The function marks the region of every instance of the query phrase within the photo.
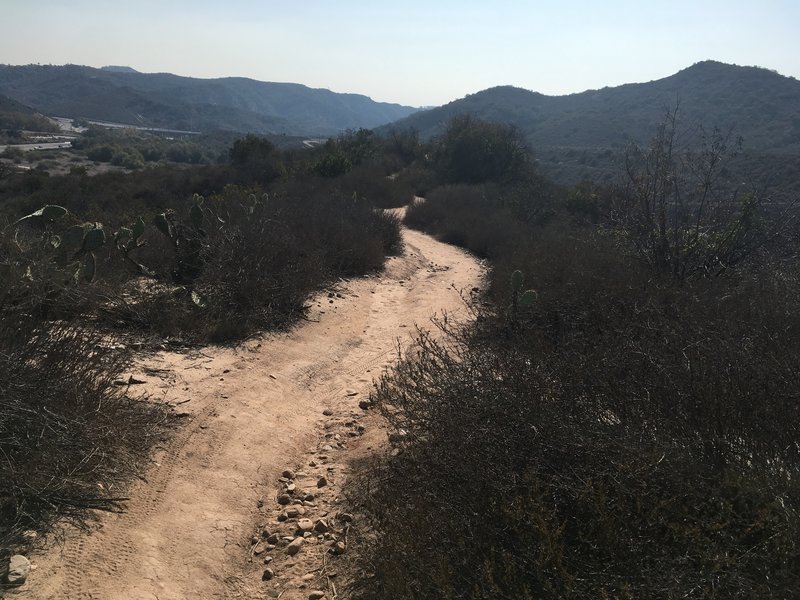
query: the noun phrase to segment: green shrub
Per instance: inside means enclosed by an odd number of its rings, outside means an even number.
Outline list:
[[[461,115],[453,118],[447,125],[446,132],[435,142],[433,163],[442,180],[451,183],[480,184],[478,183],[518,181],[527,179],[533,172],[528,151],[522,138],[512,127],[480,120],[470,115]]]
[[[152,226],[142,237],[142,244],[130,256],[156,278],[150,286],[135,285],[136,294],[127,285],[106,294],[113,300],[103,308],[104,317],[116,323],[196,341],[228,341],[248,334],[257,329],[283,327],[302,314],[307,296],[333,278],[364,274],[381,268],[388,253],[397,252],[401,246],[398,218],[373,209],[368,203],[333,194],[325,188],[317,190],[298,183],[267,195],[234,185],[196,205],[195,200],[176,204],[176,209],[158,216],[160,233]],[[203,212],[200,224],[189,221],[193,211]]]
[[[347,173],[352,169],[353,165],[350,159],[342,152],[337,152],[339,151],[326,154],[313,165],[313,172],[323,177],[338,177]]]
[[[413,199],[414,195],[412,188],[404,181],[394,176],[386,176],[380,166],[374,165],[363,165],[353,169],[338,179],[335,184],[336,188],[346,195],[355,195],[376,207],[383,208],[392,208],[405,206]]]
[[[107,145],[103,145],[101,146],[94,146],[87,151],[87,158],[92,161],[101,162],[111,162],[116,150],[111,146]]]
[[[111,164],[124,167],[130,169],[138,169],[144,167],[144,159],[141,153],[134,148],[125,148],[123,149],[116,150],[111,158]]]
[[[495,185],[461,185],[436,187],[424,201],[417,202],[408,207],[404,221],[406,225],[431,233],[443,241],[464,247],[481,257],[494,257],[508,251],[508,247],[516,245],[520,238],[524,239],[527,234],[525,226],[514,217],[504,200],[507,190]]]

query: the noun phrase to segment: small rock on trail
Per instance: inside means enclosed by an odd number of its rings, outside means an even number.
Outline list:
[[[339,541],[330,547],[330,552],[335,555],[339,555],[343,554],[346,550],[346,546],[344,542]]]
[[[22,555],[14,555],[10,557],[8,565],[8,572],[5,577],[5,583],[15,586],[21,585],[25,583],[29,574],[31,567],[30,559]]]
[[[327,533],[330,529],[330,527],[326,521],[321,519],[315,523],[314,530],[321,534]]]
[[[303,533],[312,531],[314,528],[314,522],[307,518],[303,518],[298,520],[298,529]]]
[[[296,555],[300,550],[305,540],[302,536],[295,539],[287,546],[286,551],[290,556]]]

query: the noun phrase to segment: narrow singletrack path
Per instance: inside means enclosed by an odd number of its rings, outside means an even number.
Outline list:
[[[484,268],[473,256],[418,232],[404,230],[405,254],[390,259],[380,275],[339,283],[312,300],[307,320],[286,333],[265,335],[234,348],[210,348],[194,354],[164,353],[143,365],[144,387],[153,397],[171,403],[182,415],[183,425],[153,453],[151,467],[129,488],[125,513],[101,514],[89,533],[68,531],[63,540],[32,560],[36,566],[25,586],[8,593],[13,598],[100,600],[166,600],[277,597],[276,589],[284,600],[308,597],[308,591],[291,585],[311,568],[303,563],[321,555],[303,550],[268,584],[260,579],[263,563],[253,564],[250,539],[274,512],[278,479],[285,468],[308,470],[308,454],[325,443],[335,443],[322,461],[331,483],[324,491],[335,496],[337,470],[360,439],[353,437],[334,442],[322,410],[350,424],[363,413],[358,405],[368,394],[374,379],[395,360],[397,345],[408,343],[418,327],[430,327],[430,318],[445,311],[452,319],[470,318],[461,294],[480,286]],[[298,485],[317,481],[315,473],[298,473]]]

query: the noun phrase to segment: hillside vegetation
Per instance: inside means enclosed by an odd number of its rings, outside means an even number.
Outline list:
[[[492,267],[487,295],[472,304],[477,324],[461,329],[440,318],[440,337],[422,333],[394,370],[381,377],[372,399],[390,423],[391,454],[370,464],[350,492],[366,523],[352,533],[365,547],[354,567],[363,573],[356,591],[362,598],[794,598],[800,585],[800,519],[798,393],[800,286],[796,205],[777,205],[751,191],[726,187],[719,177],[733,151],[722,136],[711,136],[699,152],[686,151],[680,142],[681,124],[671,111],[646,145],[628,148],[621,185],[560,188],[540,177],[515,130],[469,117],[455,118],[423,152],[431,159],[426,199],[409,207],[405,222],[488,258]]]
[[[761,68],[737,66],[706,60],[669,77],[646,83],[638,83],[562,96],[549,96],[509,86],[488,89],[434,109],[417,113],[391,125],[396,129],[413,128],[424,141],[441,134],[452,116],[468,114],[491,121],[514,126],[536,152],[542,172],[565,183],[575,183],[585,178],[595,180],[616,175],[620,165],[613,160],[613,153],[631,142],[643,143],[652,135],[652,124],[659,121],[665,110],[679,104],[682,111],[682,127],[697,131],[699,124],[710,131],[716,128],[743,138],[745,152],[751,155],[766,155],[781,162],[782,168],[796,162],[800,152],[800,120],[797,115],[797,107],[800,103],[800,81]]]
[[[348,129],[370,128],[397,120],[411,114],[415,109],[394,104],[376,102],[362,95],[337,93],[323,89],[313,89],[299,84],[262,82],[244,78],[198,79],[164,73],[146,74],[130,70],[93,68],[74,65],[58,66],[22,66],[0,65],[0,93],[28,105],[47,115],[108,121],[135,125],[204,132],[217,130],[311,136],[335,135]]]
[[[3,134],[2,130],[10,130],[14,131],[25,130],[52,132],[58,131],[58,127],[51,121],[45,117],[39,114],[32,108],[5,96],[0,95],[0,134]]]

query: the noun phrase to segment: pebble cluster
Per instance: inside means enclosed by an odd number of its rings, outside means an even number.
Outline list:
[[[324,409],[323,414],[326,419],[323,424],[324,434],[310,456],[307,464],[296,470],[287,467],[278,479],[274,504],[265,507],[262,501],[259,506],[265,508],[270,518],[251,539],[250,556],[264,564],[261,580],[269,583],[268,596],[277,598],[290,588],[303,592],[311,600],[320,600],[331,597],[330,592],[322,589],[334,586],[333,581],[337,575],[328,558],[344,554],[347,550],[347,531],[354,519],[352,514],[339,511],[339,490],[346,467],[337,454],[347,449],[349,441],[362,435],[366,429],[359,422],[371,405],[367,399],[359,402],[360,414],[353,412],[342,418],[336,418],[333,409]],[[311,571],[301,575],[302,570]]]

